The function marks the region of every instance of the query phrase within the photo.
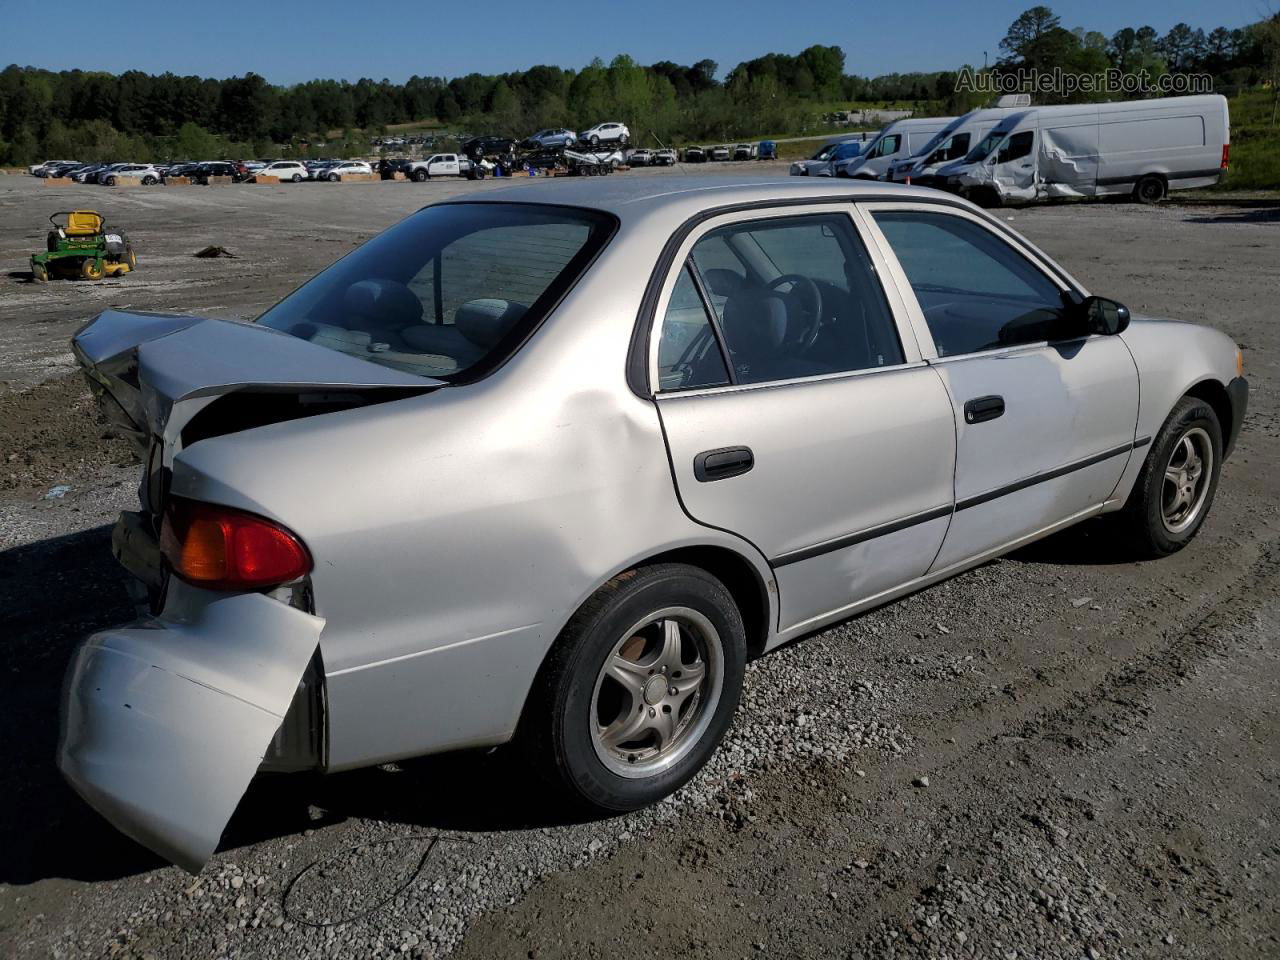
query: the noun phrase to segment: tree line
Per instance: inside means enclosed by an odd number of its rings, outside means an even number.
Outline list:
[[[25,164],[50,156],[96,159],[202,158],[232,153],[260,156],[304,152],[310,144],[326,142],[328,152],[367,143],[367,133],[410,122],[433,121],[451,130],[521,136],[543,127],[583,128],[610,118],[625,121],[639,144],[733,140],[749,136],[817,131],[824,111],[851,102],[908,102],[918,109],[956,112],[977,105],[955,90],[957,72],[896,73],[871,78],[846,72],[846,56],[839,46],[814,45],[794,55],[774,53],[739,63],[718,80],[719,64],[707,58],[688,66],[664,60],[644,67],[623,54],[606,64],[598,58],[578,71],[547,65],[496,75],[474,73],[450,79],[415,75],[405,82],[317,80],[279,87],[254,73],[220,79],[129,71],[118,75],[82,70],[55,71],[12,65],[0,72],[0,163]],[[1207,33],[1179,24],[1162,36],[1149,26],[1122,29],[1109,38],[1095,31],[1065,29],[1049,8],[1037,6],[1020,15],[1001,42],[1002,57],[990,69],[1057,66],[1065,70],[1096,72],[1110,67],[1156,74],[1172,71],[1208,71],[1224,85],[1247,86],[1275,78],[1277,18],[1237,30],[1219,28]]]
[[[1068,30],[1048,6],[1037,5],[1024,12],[1012,23],[999,45],[1002,56],[992,69],[1002,71],[1061,69],[1069,73],[1100,74],[1113,69],[1125,74],[1143,74],[1153,81],[1169,73],[1206,74],[1212,77],[1215,91],[1229,93],[1266,83],[1276,90],[1280,80],[1280,14],[1235,30],[1220,26],[1208,32],[1180,21],[1162,35],[1152,26],[1124,27],[1108,37],[1101,32],[1078,27]],[[1105,93],[1092,93],[1093,99],[1105,98]],[[1088,94],[1076,93],[1074,99],[1087,98]],[[1054,102],[1051,94],[1042,100]]]

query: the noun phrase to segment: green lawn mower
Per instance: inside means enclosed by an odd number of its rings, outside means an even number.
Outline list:
[[[48,233],[47,250],[30,257],[34,281],[44,282],[55,276],[99,280],[106,276],[124,274],[136,268],[136,255],[123,230],[105,231],[105,219],[96,211],[76,210],[55,213],[49,218],[55,229]],[[66,219],[62,222],[58,221],[59,216]]]

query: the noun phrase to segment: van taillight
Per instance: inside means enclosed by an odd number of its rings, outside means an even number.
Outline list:
[[[1229,154],[1230,144],[1224,144],[1222,148],[1221,169],[1225,170],[1229,168]]]
[[[312,560],[306,548],[296,536],[283,527],[263,517],[219,505],[171,497],[166,507],[160,538],[161,551],[175,574],[193,585],[216,590],[237,590],[260,589],[298,580],[312,570]]]

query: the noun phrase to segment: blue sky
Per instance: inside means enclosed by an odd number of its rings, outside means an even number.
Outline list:
[[[470,72],[501,73],[543,63],[578,68],[597,55],[607,60],[623,51],[645,65],[663,58],[686,64],[707,57],[719,62],[722,73],[740,61],[772,51],[794,53],[813,43],[837,44],[847,53],[846,71],[865,75],[955,68],[966,62],[981,65],[985,49],[993,61],[1008,24],[1034,0],[999,0],[978,5],[949,0],[795,3],[784,0],[602,0],[591,3],[499,0],[357,3],[346,0],[264,0],[212,4],[206,14],[190,3],[115,8],[89,4],[96,13],[84,17],[75,2],[60,10],[27,0],[0,0],[6,31],[0,38],[0,66],[10,63],[60,69],[76,67],[121,72],[128,69],[221,77],[253,71],[280,85],[320,77],[405,80],[412,74],[454,76]],[[1121,27],[1149,24],[1162,33],[1180,20],[1200,28],[1238,27],[1261,18],[1260,0],[1165,0],[1161,3],[1112,0],[1105,2],[1048,2],[1067,28],[1098,29],[1109,35]]]

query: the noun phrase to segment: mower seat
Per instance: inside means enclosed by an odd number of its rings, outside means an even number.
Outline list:
[[[83,210],[68,212],[64,233],[68,236],[93,236],[100,233],[105,219],[98,212]]]

